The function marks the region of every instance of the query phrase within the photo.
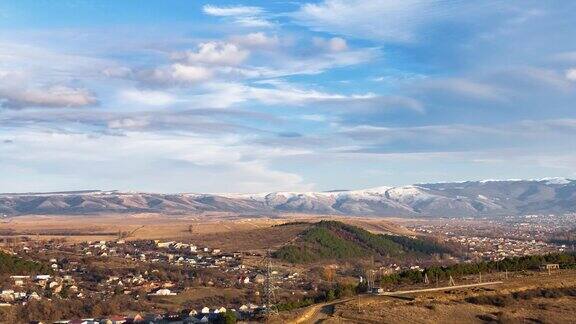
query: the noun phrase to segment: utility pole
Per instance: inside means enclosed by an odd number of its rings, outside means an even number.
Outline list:
[[[429,279],[426,273],[425,274],[424,278],[424,282],[427,286],[429,283]]]
[[[375,279],[374,270],[367,270],[366,275],[367,286],[368,292],[372,292],[372,290],[374,287],[374,283]]]
[[[449,279],[449,286],[454,286],[456,285],[452,276],[450,274]]]

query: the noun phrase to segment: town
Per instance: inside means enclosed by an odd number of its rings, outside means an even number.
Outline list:
[[[440,240],[451,249],[451,253],[424,258],[391,258],[349,261],[343,264],[331,262],[310,266],[282,262],[273,258],[269,251],[230,251],[215,247],[198,246],[191,238],[184,241],[135,238],[120,234],[116,239],[75,242],[60,238],[46,239],[30,236],[7,236],[2,239],[2,253],[27,260],[34,260],[39,265],[34,274],[10,274],[3,277],[0,296],[0,310],[15,307],[26,307],[30,320],[55,317],[59,314],[68,314],[69,318],[61,317],[57,323],[115,323],[177,321],[187,323],[220,322],[227,316],[240,320],[261,320],[270,312],[282,308],[295,307],[326,299],[334,288],[336,275],[350,286],[338,286],[339,291],[354,290],[377,272],[382,277],[409,271],[421,271],[430,266],[482,261],[496,261],[511,257],[572,251],[574,247],[535,239],[523,239],[522,229],[546,233],[545,222],[540,221],[534,226],[517,226],[508,219],[502,222],[491,220],[474,220],[475,227],[467,225],[465,220],[448,220],[437,219],[426,222],[412,220],[406,227],[417,233]],[[483,229],[477,222],[496,229],[491,236],[478,235]],[[566,215],[560,220],[568,224],[575,215]],[[517,219],[522,223],[535,218],[531,216]],[[93,314],[94,318],[86,320],[86,314]],[[80,310],[74,308],[83,305]]]
[[[470,261],[487,260],[496,261],[508,257],[532,255],[569,251],[574,251],[576,247],[568,242],[560,242],[556,239],[564,230],[571,230],[576,222],[576,213],[557,215],[535,215],[513,216],[498,218],[470,219],[455,218],[445,219],[436,219],[424,221],[407,221],[407,227],[417,232],[441,237],[447,242],[453,242],[462,248],[462,261]]]
[[[167,302],[165,298],[181,296],[187,300],[185,312],[148,313],[144,320],[188,318],[190,323],[212,321],[228,310],[235,313],[235,318],[242,319],[257,317],[266,311],[266,305],[262,304],[261,292],[266,279],[265,268],[260,268],[258,264],[249,267],[247,260],[260,260],[263,256],[236,252],[224,252],[216,248],[198,247],[192,244],[172,241],[146,240],[127,241],[120,239],[113,241],[103,241],[68,244],[60,240],[43,241],[39,242],[30,241],[11,243],[10,253],[32,259],[49,265],[49,273],[37,275],[12,275],[2,286],[0,296],[1,306],[26,305],[29,301],[54,298],[91,301],[96,300],[105,300],[111,296],[120,296],[143,302],[142,306],[149,311],[155,311],[153,304]],[[222,301],[226,307],[221,304],[205,304],[200,300],[192,302],[186,297],[191,295],[195,289],[212,290],[228,289],[246,293],[244,298],[236,297],[231,301]],[[275,285],[281,285],[305,295],[307,288],[298,273],[280,273],[275,270],[270,273]],[[111,318],[115,324],[121,316]],[[134,314],[132,320],[140,318],[139,314]]]

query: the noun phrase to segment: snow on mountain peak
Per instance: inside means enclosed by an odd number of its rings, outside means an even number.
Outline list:
[[[416,186],[412,185],[410,186],[398,187],[392,188],[387,191],[388,197],[393,200],[404,203],[410,203],[418,201],[424,201],[430,199],[435,196],[426,192],[425,192],[423,188]]]
[[[552,184],[561,185],[568,184],[572,182],[572,180],[566,178],[560,177],[549,177],[547,178],[543,178],[539,180],[541,181],[545,181],[547,185],[548,183],[549,185]]]

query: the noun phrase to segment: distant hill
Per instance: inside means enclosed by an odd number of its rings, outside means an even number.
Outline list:
[[[371,233],[361,228],[336,221],[322,221],[312,224],[307,228],[292,242],[280,248],[273,253],[273,257],[292,263],[304,263],[327,260],[361,258],[370,256],[393,257],[407,254],[418,255],[430,255],[434,253],[445,253],[449,252],[445,247],[432,241],[416,238]]]
[[[31,214],[64,214],[157,212],[171,214],[213,212],[227,212],[251,215],[252,216],[285,213],[424,217],[436,216],[445,217],[473,217],[507,215],[542,214],[555,214],[576,212],[576,181],[562,178],[551,178],[535,180],[495,180],[424,184],[398,187],[381,187],[369,189],[348,191],[344,190],[325,192],[275,192],[256,194],[179,194],[131,193],[112,191],[91,191],[17,194],[12,193],[0,194],[0,216],[11,216]]]

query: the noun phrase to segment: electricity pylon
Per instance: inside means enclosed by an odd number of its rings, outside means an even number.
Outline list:
[[[266,316],[271,316],[277,314],[278,310],[276,306],[276,301],[275,290],[278,288],[273,285],[272,279],[272,263],[271,254],[269,250],[264,261],[266,269],[265,279],[264,286],[264,304],[265,308],[264,312]]]

